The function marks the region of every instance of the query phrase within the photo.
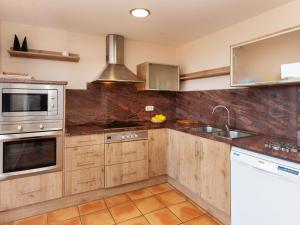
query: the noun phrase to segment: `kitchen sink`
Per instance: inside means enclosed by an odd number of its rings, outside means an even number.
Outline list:
[[[223,130],[223,131],[214,132],[213,135],[215,136],[222,137],[228,139],[235,139],[240,138],[249,137],[257,135],[257,134],[250,132],[236,130],[232,130],[226,131]]]
[[[208,126],[203,126],[190,128],[191,131],[206,133],[209,133],[220,132],[223,130],[221,129],[207,125]]]

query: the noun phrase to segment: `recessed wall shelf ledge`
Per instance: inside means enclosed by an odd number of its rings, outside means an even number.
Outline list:
[[[62,61],[75,62],[79,62],[80,58],[78,54],[70,53],[69,52],[69,56],[63,56],[61,52],[50,51],[42,50],[28,49],[28,51],[27,52],[23,51],[16,51],[11,48],[12,49],[7,50],[11,57],[16,57],[29,58],[38,59],[53,60]]]
[[[224,67],[216,68],[213,69],[201,71],[195,72],[194,73],[182,74],[180,75],[180,79],[181,81],[197,79],[212,77],[228,75],[230,74],[230,67],[228,66]]]

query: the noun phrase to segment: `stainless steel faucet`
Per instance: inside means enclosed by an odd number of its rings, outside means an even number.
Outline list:
[[[225,109],[227,112],[227,124],[225,126],[227,131],[231,130],[230,129],[230,113],[229,109],[225,106],[221,105],[218,105],[214,107],[212,113],[213,114],[214,114],[216,109],[221,108]]]

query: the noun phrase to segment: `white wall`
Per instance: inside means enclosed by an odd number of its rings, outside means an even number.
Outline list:
[[[300,15],[299,11],[300,7],[300,0],[298,0],[290,3],[257,16],[232,26],[209,35],[202,38],[178,47],[176,51],[177,59],[180,65],[181,65],[182,73],[189,73],[209,69],[226,66],[230,65],[230,45],[236,44],[242,42],[291,27],[300,25]],[[182,83],[182,90],[198,90],[221,89],[226,89],[230,88],[230,80],[229,76],[223,76],[221,77],[217,77],[186,81]]]
[[[20,24],[9,22],[2,22],[0,32],[0,43],[1,48],[0,53],[0,64],[2,64],[1,70],[5,71],[26,72],[32,75],[37,79],[52,80],[65,80],[69,82],[68,88],[86,88],[86,83],[95,79],[105,66],[105,37],[72,32],[28,25]],[[125,64],[134,72],[136,72],[136,65],[145,61],[176,64],[176,52],[175,48],[152,44],[131,41],[125,40]],[[79,54],[81,58],[79,63],[44,60],[37,59],[15,58],[10,57],[6,50],[12,46],[13,38],[16,32],[21,42],[26,34],[29,48],[56,51],[61,51],[65,50]]]

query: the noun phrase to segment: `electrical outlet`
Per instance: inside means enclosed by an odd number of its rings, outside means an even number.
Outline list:
[[[145,106],[145,111],[149,112],[150,111],[154,111],[154,106]]]

